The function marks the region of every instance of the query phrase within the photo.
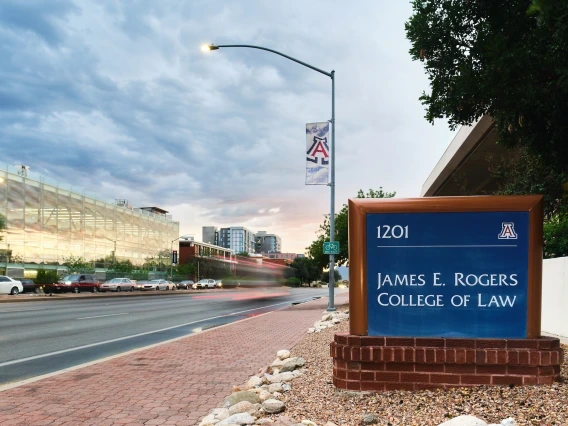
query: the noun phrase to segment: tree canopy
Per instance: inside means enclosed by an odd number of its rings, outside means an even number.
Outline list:
[[[313,259],[320,271],[329,266],[329,255],[323,253],[323,243],[330,240],[330,231],[329,216],[328,214],[317,232],[317,239],[306,249],[309,257]],[[335,241],[338,241],[340,245],[340,253],[335,256],[335,260],[338,265],[342,265],[347,264],[348,260],[348,205],[344,204],[342,208],[335,218]],[[367,193],[360,189],[357,194],[356,198],[390,198],[395,196],[395,192],[385,192],[381,186],[378,190],[369,189]]]
[[[284,278],[298,278],[300,281],[300,283],[310,283],[317,280],[321,277],[321,268],[318,267],[314,261],[314,260],[308,257],[296,257],[290,265],[290,267],[285,269]]]
[[[5,231],[6,227],[6,220],[4,215],[0,214],[0,241],[2,241],[3,237],[1,234]]]
[[[413,59],[422,61],[430,82],[430,93],[424,92],[420,98],[426,109],[426,119],[431,122],[438,118],[447,118],[452,129],[460,125],[470,125],[486,113],[494,119],[499,142],[509,147],[524,146],[532,153],[537,153],[553,169],[560,172],[568,170],[568,57],[568,2],[561,0],[476,0],[465,1],[445,0],[416,0],[412,2],[414,13],[406,24],[406,34],[412,45],[410,52]]]

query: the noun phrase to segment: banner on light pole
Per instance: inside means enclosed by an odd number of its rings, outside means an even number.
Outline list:
[[[306,185],[328,185],[329,181],[330,156],[329,141],[329,122],[320,122],[318,123],[310,123],[306,124]]]

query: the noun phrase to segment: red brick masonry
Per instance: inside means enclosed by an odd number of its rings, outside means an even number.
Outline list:
[[[559,339],[546,337],[534,339],[472,339],[450,338],[413,338],[357,336],[346,333],[337,333],[329,348],[333,359],[333,383],[338,388],[357,391],[381,391],[398,389],[409,390],[485,385],[527,385],[550,384],[560,379],[560,364],[564,358]]]

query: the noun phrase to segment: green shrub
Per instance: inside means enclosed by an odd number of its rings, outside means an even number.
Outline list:
[[[37,275],[35,280],[33,281],[37,284],[41,284],[40,285],[56,283],[59,279],[59,277],[56,271],[50,270],[45,270],[41,269],[37,271]]]
[[[301,282],[299,278],[295,277],[291,277],[291,278],[286,279],[286,285],[295,287],[299,287],[301,284]]]

